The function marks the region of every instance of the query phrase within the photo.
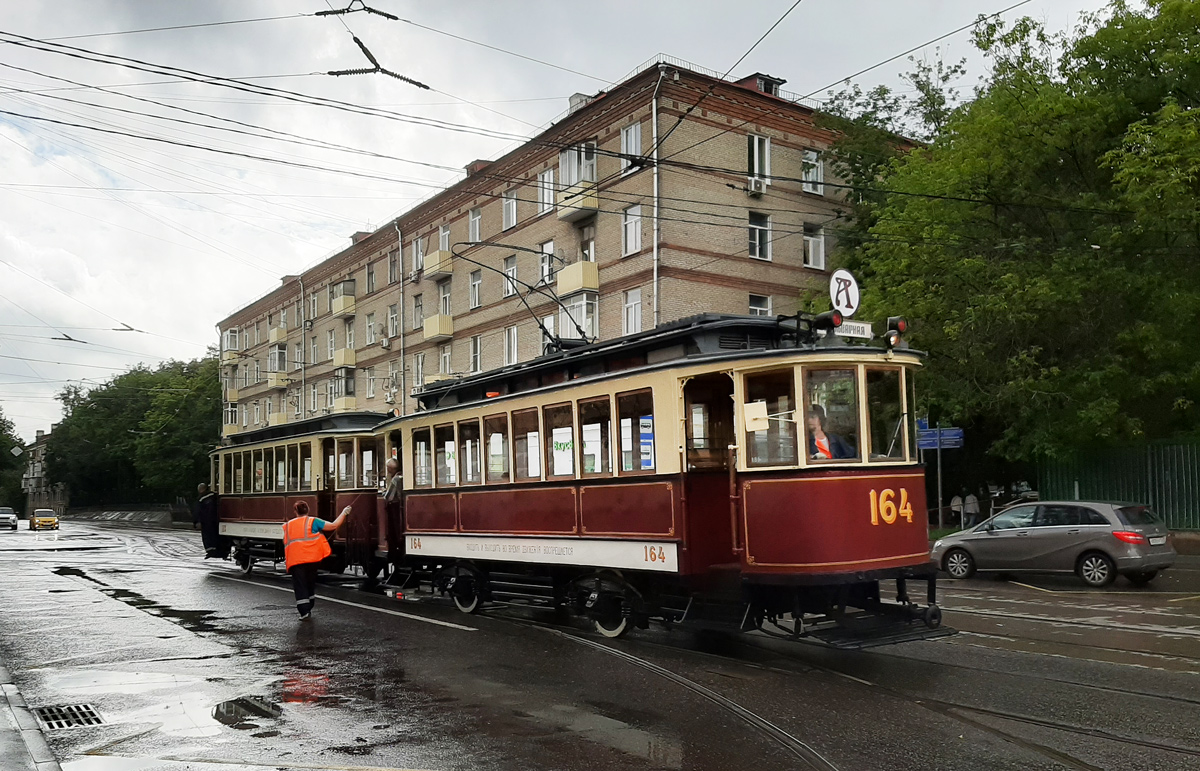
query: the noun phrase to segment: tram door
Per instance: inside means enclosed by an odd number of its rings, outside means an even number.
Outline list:
[[[398,558],[403,555],[404,543],[403,535],[404,529],[403,506],[402,500],[385,501],[384,505],[386,528],[386,542],[390,557]],[[402,443],[401,432],[397,430],[389,433],[387,446],[390,448],[389,459],[394,459],[399,464],[398,473],[401,473],[405,455],[402,449]],[[384,482],[384,489],[387,491],[389,479]]]
[[[708,568],[715,575],[737,566],[729,525],[730,497],[729,446],[734,443],[733,377],[726,373],[716,373],[691,379],[684,386],[684,413],[686,441],[686,512],[689,543],[694,545],[691,556],[696,573]]]
[[[323,476],[321,488],[317,495],[317,511],[315,516],[328,522],[336,518],[334,513],[336,472],[336,447],[334,438],[324,438],[322,442]]]

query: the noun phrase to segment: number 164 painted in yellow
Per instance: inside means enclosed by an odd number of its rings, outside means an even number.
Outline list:
[[[900,503],[898,509],[895,500],[895,491],[891,489],[885,489],[881,491],[870,490],[871,525],[879,525],[881,518],[884,524],[894,524],[898,517],[904,517],[910,524],[913,520],[913,511],[906,488],[900,488]]]

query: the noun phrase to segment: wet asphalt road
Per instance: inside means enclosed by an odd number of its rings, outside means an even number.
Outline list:
[[[0,533],[0,655],[31,706],[91,704],[105,723],[46,732],[65,771],[312,769],[1018,769],[1200,769],[1200,560],[1189,561],[1142,591],[1120,582],[1106,591],[1089,591],[1071,579],[945,582],[946,623],[964,631],[955,637],[852,654],[749,636],[651,630],[611,643],[570,622],[556,625],[546,614],[507,609],[467,617],[441,601],[399,602],[359,591],[352,577],[325,578],[312,622],[296,620],[288,578],[265,570],[245,582],[225,563],[204,562],[195,532],[66,522],[59,534]]]

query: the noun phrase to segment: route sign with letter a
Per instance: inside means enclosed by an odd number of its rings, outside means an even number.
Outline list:
[[[830,296],[833,308],[841,313],[846,318],[852,317],[859,307],[859,287],[852,274],[844,269],[839,269],[832,274],[830,281]]]

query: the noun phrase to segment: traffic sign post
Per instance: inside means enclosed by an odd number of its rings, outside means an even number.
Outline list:
[[[936,428],[928,428],[928,421],[919,419],[917,432],[918,450],[936,450],[937,454],[938,500],[938,523],[939,529],[944,527],[942,469],[942,449],[961,449],[964,444],[964,429],[957,427],[941,427],[940,422]]]

